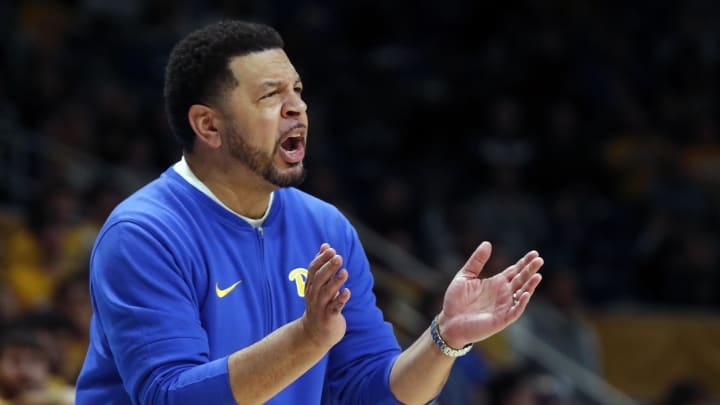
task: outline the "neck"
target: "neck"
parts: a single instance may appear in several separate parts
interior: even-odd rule
[[[230,209],[238,214],[251,219],[260,219],[268,209],[270,193],[276,188],[244,166],[216,160],[212,157],[208,157],[192,153],[185,153],[185,159],[193,174],[208,187],[219,200]]]

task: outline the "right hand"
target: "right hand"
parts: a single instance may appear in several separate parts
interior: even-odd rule
[[[346,331],[346,321],[342,313],[342,309],[351,296],[349,288],[340,289],[347,279],[349,275],[346,269],[339,270],[344,260],[328,243],[323,243],[318,253],[309,266],[305,287],[305,297],[306,309],[300,320],[304,330],[315,344],[329,349],[342,339]]]

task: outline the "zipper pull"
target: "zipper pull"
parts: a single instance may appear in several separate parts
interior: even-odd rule
[[[260,237],[263,238],[264,236],[264,228],[261,226],[260,225],[257,229]]]

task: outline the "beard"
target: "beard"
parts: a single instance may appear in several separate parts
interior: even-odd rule
[[[284,173],[279,170],[274,163],[273,158],[277,153],[280,144],[276,142],[271,153],[268,154],[249,144],[242,136],[236,125],[229,121],[226,126],[228,129],[227,140],[230,153],[233,157],[237,159],[253,172],[272,184],[279,187],[295,187],[301,185],[306,176],[306,171],[302,162],[296,164],[300,170],[295,172],[295,170]]]

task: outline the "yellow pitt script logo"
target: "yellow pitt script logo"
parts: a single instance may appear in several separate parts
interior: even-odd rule
[[[234,290],[241,282],[242,284],[242,280],[239,280],[228,287],[224,289],[220,289],[219,285],[220,284],[216,283],[215,290],[216,293],[219,298],[223,298],[224,297]]]
[[[288,280],[295,282],[297,290],[298,297],[305,297],[305,286],[308,273],[308,270],[304,268],[297,268],[292,270],[291,270],[288,276]]]

